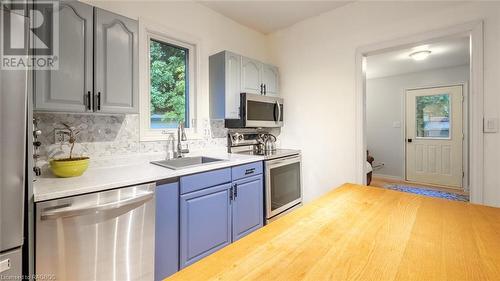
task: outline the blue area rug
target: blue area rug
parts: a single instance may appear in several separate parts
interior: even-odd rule
[[[384,186],[387,188],[393,190],[404,192],[417,194],[425,196],[440,198],[458,201],[469,202],[469,196],[448,192],[434,190],[428,189],[424,187],[418,187],[396,184],[389,184]]]

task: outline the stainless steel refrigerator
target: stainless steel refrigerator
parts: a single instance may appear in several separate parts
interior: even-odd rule
[[[27,70],[10,70],[0,67],[0,279],[17,280],[12,278],[22,276],[22,247],[23,243],[24,199],[26,175],[26,139],[27,117],[27,89],[28,74]],[[0,36],[4,39],[4,24],[3,19],[8,18],[11,24],[15,22],[22,24],[26,24],[26,18],[21,15],[14,13],[0,7],[2,15],[2,22],[0,28]],[[22,36],[26,39],[26,34],[20,33],[14,33],[9,36]]]

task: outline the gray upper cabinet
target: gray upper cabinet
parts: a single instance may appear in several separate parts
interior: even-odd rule
[[[60,1],[59,34],[59,68],[55,70],[35,70],[34,75],[35,82],[34,109],[38,111],[54,111],[79,113],[84,112],[115,113],[138,113],[138,26],[137,21],[76,1]]]
[[[233,53],[226,53],[226,60],[225,64],[226,70],[225,74],[226,88],[226,92],[230,94],[227,95],[227,100],[225,104],[227,115],[226,113],[226,118],[239,118],[239,111],[240,101],[239,96],[240,92],[241,66],[241,56],[237,55]]]
[[[278,68],[275,66],[266,64],[262,64],[262,81],[264,93],[266,95],[275,96],[279,96],[279,75]]]
[[[249,93],[265,95],[279,96],[279,72],[277,67],[272,65],[262,63],[256,60],[252,59],[227,51],[223,51],[210,56],[209,60],[210,108],[210,117],[213,119],[236,119],[240,117],[240,93]]]
[[[82,3],[74,1],[68,2],[60,2],[59,9],[60,14],[59,19],[59,69],[50,71],[46,70],[36,70],[34,73],[35,85],[35,110],[81,112],[92,111],[91,102],[91,98],[93,87],[92,75],[93,43],[93,7]]]
[[[95,8],[95,30],[94,79],[94,103],[98,104],[95,108],[96,112],[111,113],[138,113],[138,25],[136,21],[98,8]]]
[[[219,53],[209,57],[209,63],[210,95],[210,113],[212,119],[237,118],[239,117],[239,102],[241,71],[241,56],[227,51]]]
[[[242,56],[241,65],[241,92],[259,94],[261,94],[261,89],[262,85],[261,80],[261,74],[262,64],[258,61],[248,58]]]

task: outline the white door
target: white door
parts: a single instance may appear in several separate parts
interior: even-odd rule
[[[463,146],[463,118],[462,114],[463,94],[462,85],[457,86],[451,86],[412,90],[406,91],[406,180],[411,181],[449,186],[458,188],[462,188],[463,170],[462,160]]]
[[[263,94],[263,85],[261,82],[261,63],[255,60],[250,59],[242,56],[241,67],[241,92],[257,94]]]
[[[264,94],[266,95],[275,96],[279,96],[279,72],[277,67],[271,65],[263,64],[262,69],[262,82],[264,86]]]

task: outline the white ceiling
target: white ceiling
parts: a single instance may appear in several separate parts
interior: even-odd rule
[[[457,38],[452,38],[442,41],[394,51],[387,52],[370,56],[367,57],[366,72],[367,78],[375,78],[391,76],[422,71],[441,68],[465,65],[469,63],[469,39],[466,37],[459,37]],[[432,51],[427,59],[420,61],[415,61],[409,57],[409,54],[424,49]]]
[[[346,4],[353,1],[338,1],[334,0],[312,1],[265,1],[261,0],[245,1],[232,0],[218,1],[209,1],[201,0],[198,2],[215,11],[228,17],[241,24],[265,34],[268,34],[287,27],[308,18],[313,17]]]

